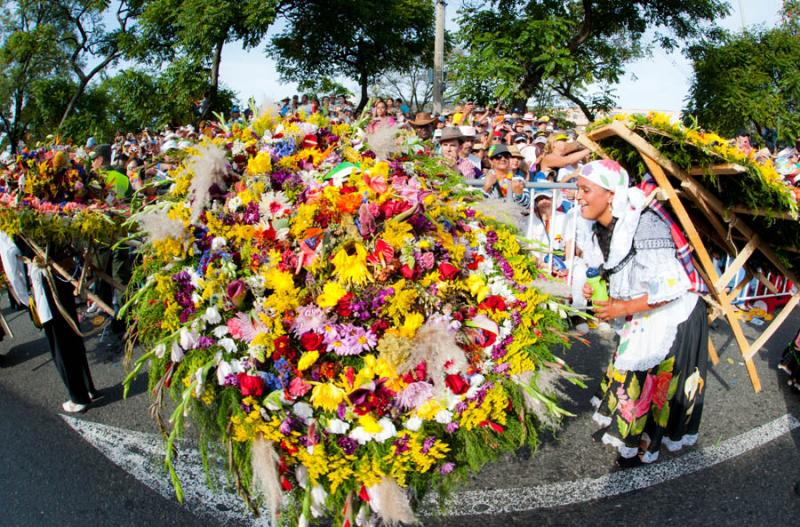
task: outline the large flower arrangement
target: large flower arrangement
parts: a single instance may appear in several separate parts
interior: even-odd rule
[[[797,191],[781,177],[769,156],[761,156],[757,151],[743,152],[732,141],[716,134],[702,129],[697,124],[689,125],[677,122],[664,114],[652,112],[647,114],[620,114],[597,121],[590,126],[588,130],[619,120],[644,138],[665,156],[687,171],[698,167],[706,169],[706,174],[695,176],[728,207],[741,206],[758,211],[763,215],[748,218],[748,222],[775,248],[800,246],[800,224],[797,220],[779,221],[772,212],[784,213],[796,219],[798,212]],[[648,170],[636,149],[622,139],[612,135],[600,141],[605,152],[612,158],[627,166],[631,174],[643,175]],[[744,174],[735,175],[715,176],[709,168],[724,163],[741,165],[745,170]],[[796,252],[779,251],[788,265],[793,266],[798,264]]]
[[[124,224],[128,215],[129,207],[127,203],[108,203],[102,184],[94,177],[85,160],[63,147],[48,147],[20,154],[12,165],[0,171],[0,230],[11,236],[23,234],[30,240],[42,246],[82,249],[90,247],[109,247],[126,234],[127,230]]]
[[[565,412],[555,404],[555,378],[570,376],[549,348],[565,343],[558,306],[530,284],[539,272],[511,230],[470,207],[471,192],[456,184],[459,176],[429,161],[404,159],[378,161],[365,146],[361,129],[344,125],[331,126],[320,116],[282,120],[268,112],[249,124],[198,146],[177,171],[169,199],[137,216],[149,241],[133,282],[130,316],[137,337],[147,351],[139,357],[127,383],[149,362],[150,388],[160,400],[169,392],[177,402],[164,433],[168,436],[168,468],[187,416],[198,427],[202,454],[221,448],[241,493],[255,510],[257,494],[263,496],[268,509],[286,524],[306,524],[320,516],[332,517],[338,525],[415,521],[412,502],[434,488],[444,493],[452,483],[505,451],[537,443],[537,428],[554,425]],[[173,481],[180,498],[180,483],[172,470]]]

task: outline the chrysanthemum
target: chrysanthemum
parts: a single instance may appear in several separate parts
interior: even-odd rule
[[[307,305],[297,308],[296,317],[292,326],[292,332],[298,337],[310,331],[316,330],[329,324],[329,320],[324,310],[315,305]]]
[[[291,205],[286,196],[283,192],[277,192],[269,191],[262,195],[259,206],[259,210],[262,218],[269,219],[273,219],[283,217],[291,211]]]

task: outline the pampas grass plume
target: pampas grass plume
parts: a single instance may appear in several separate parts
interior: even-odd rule
[[[395,482],[393,478],[384,476],[378,484],[367,489],[370,497],[370,505],[380,518],[383,524],[390,527],[394,527],[402,524],[409,525],[418,524],[419,522],[412,509],[408,498],[405,491]]]
[[[208,204],[210,195],[210,189],[215,183],[220,189],[225,190],[224,176],[227,171],[227,163],[225,151],[213,143],[205,143],[197,146],[198,154],[190,157],[187,163],[187,168],[194,174],[189,189],[189,196],[192,202],[192,210],[191,223],[196,223],[202,212]]]
[[[253,442],[251,448],[251,461],[253,472],[253,477],[256,487],[263,495],[266,501],[266,505],[271,516],[273,526],[277,524],[277,518],[281,503],[281,495],[282,491],[277,468],[279,457],[274,448],[272,442],[265,440],[261,434]]]

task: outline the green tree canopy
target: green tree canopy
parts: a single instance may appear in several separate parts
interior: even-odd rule
[[[143,36],[136,54],[154,64],[183,58],[202,65],[208,76],[207,88],[200,116],[204,118],[209,114],[219,86],[219,71],[224,44],[236,41],[241,42],[245,50],[260,45],[274,19],[281,0],[148,0],[141,19]]]
[[[792,141],[800,135],[800,38],[788,25],[779,28],[750,30],[735,34],[727,34],[716,40],[710,40],[691,47],[687,52],[694,65],[694,77],[688,98],[685,113],[696,118],[702,126],[731,137],[739,128],[763,134],[766,128],[777,130],[779,140]]]
[[[545,90],[551,90],[579,105],[589,118],[593,118],[594,107],[587,89],[591,84],[617,84],[627,62],[645,55],[654,43],[670,50],[677,47],[681,42],[705,33],[715,18],[728,14],[727,2],[722,0],[492,0],[488,2],[468,2],[460,12],[459,41],[462,51],[451,67],[456,84],[454,91],[463,97],[474,99],[490,90],[490,96],[502,101],[521,103]],[[608,106],[607,92],[596,98],[599,106]]]
[[[408,68],[416,63],[432,63],[433,33],[433,3],[429,0],[309,0],[289,6],[281,13],[286,22],[283,30],[273,39],[267,51],[277,62],[278,71],[284,79],[301,83],[314,78],[343,76],[357,81],[361,90],[358,112],[366,105],[369,85],[384,71]]]

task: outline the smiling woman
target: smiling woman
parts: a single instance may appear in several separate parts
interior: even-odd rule
[[[579,172],[577,197],[583,217],[594,222],[591,242],[581,248],[589,266],[598,268],[609,283],[610,300],[594,303],[597,318],[617,322],[620,341],[601,387],[601,393],[592,400],[597,409],[593,419],[603,427],[595,436],[619,451],[621,465],[656,461],[662,444],[671,451],[696,444],[702,411],[707,358],[707,326],[705,305],[691,290],[691,283],[676,255],[669,225],[655,213],[645,208],[644,194],[638,188],[629,188],[629,174],[617,163],[606,159],[587,164]],[[585,286],[584,293],[588,299],[591,295],[591,287]]]

